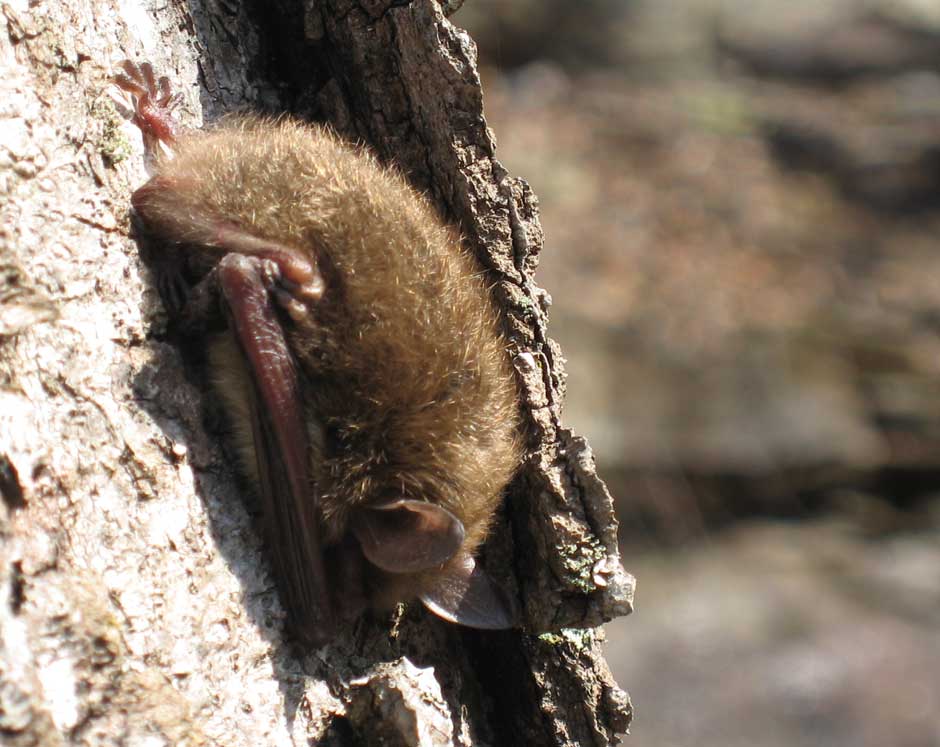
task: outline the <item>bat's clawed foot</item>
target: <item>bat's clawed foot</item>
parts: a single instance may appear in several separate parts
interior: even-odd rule
[[[277,264],[280,271],[279,283],[282,289],[286,291],[295,299],[304,304],[319,301],[322,297],[324,290],[324,280],[316,265],[291,253],[285,253],[285,256],[276,258]]]
[[[213,244],[232,253],[255,258],[262,263],[261,278],[268,290],[294,319],[297,313],[306,314],[306,304],[320,300],[324,291],[325,284],[315,260],[294,247],[258,236],[236,224],[220,223],[214,227]]]
[[[148,98],[154,104],[171,110],[180,104],[183,97],[179,94],[173,94],[168,76],[155,77],[152,65],[148,62],[138,64],[129,59],[124,61],[120,64],[124,72],[114,76],[113,82],[121,88],[129,92],[138,100]]]
[[[143,132],[145,139],[161,141],[169,145],[175,141],[177,134],[177,126],[171,114],[183,100],[181,94],[174,94],[168,77],[164,76],[156,77],[151,64],[147,62],[138,64],[130,60],[125,60],[120,64],[123,72],[115,75],[111,80],[115,85],[131,94],[134,101],[134,110],[133,121]]]
[[[276,261],[269,259],[260,260],[263,281],[272,299],[295,321],[299,321],[305,318],[310,312],[304,300],[309,298],[310,289],[289,280],[282,271],[280,266]],[[318,290],[313,298],[319,298],[323,290]]]

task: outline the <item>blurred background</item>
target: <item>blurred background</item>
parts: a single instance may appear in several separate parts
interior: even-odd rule
[[[489,124],[497,135],[499,157],[512,173],[527,179],[540,199],[546,243],[538,278],[553,296],[551,330],[568,358],[567,424],[588,437],[619,508],[623,565],[639,578],[636,614],[608,626],[608,656],[619,682],[631,692],[637,711],[629,746],[833,745],[911,747],[940,745],[940,2],[931,0],[469,0],[452,20],[469,29],[480,47]]]

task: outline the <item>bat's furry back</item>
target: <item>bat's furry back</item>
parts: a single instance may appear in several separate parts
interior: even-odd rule
[[[337,542],[345,533],[350,512],[360,506],[398,496],[436,502],[460,518],[466,531],[465,552],[472,554],[485,535],[504,488],[519,461],[517,390],[495,309],[477,263],[461,245],[458,235],[440,221],[428,202],[370,154],[347,145],[322,128],[292,122],[240,117],[179,139],[174,158],[159,163],[157,179],[173,186],[148,206],[148,219],[157,226],[163,218],[177,228],[190,219],[194,224],[193,243],[203,243],[202,216],[214,216],[252,234],[290,246],[314,258],[326,284],[321,301],[309,306],[309,314],[287,324],[287,337],[303,378],[305,417],[311,437],[311,487],[318,495],[325,542]],[[243,428],[243,460],[249,473],[254,469],[246,400],[247,377],[229,343],[220,343],[215,351],[217,385]]]

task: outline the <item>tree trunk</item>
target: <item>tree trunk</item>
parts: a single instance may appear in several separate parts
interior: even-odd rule
[[[631,610],[633,580],[620,566],[612,504],[586,443],[561,427],[562,358],[546,331],[547,294],[532,283],[542,239],[534,194],[495,160],[493,136],[486,127],[473,45],[432,0],[282,0],[253,9],[225,0],[151,5],[140,0],[68,0],[38,4],[12,0],[0,6],[0,102],[0,467],[0,735],[4,744],[173,744],[606,745],[630,725],[631,703],[613,681],[601,654],[601,623]],[[128,194],[146,179],[139,137],[110,99],[108,77],[122,58],[148,59],[186,95],[180,118],[189,126],[241,107],[329,121],[344,136],[370,144],[383,160],[397,164],[460,229],[488,272],[504,314],[525,410],[529,453],[484,553],[499,582],[515,592],[524,614],[524,630],[485,634],[443,623],[411,604],[394,616],[366,615],[322,650],[301,651],[282,634],[283,614],[249,501],[242,498],[202,375],[166,339],[166,317],[127,231]]]

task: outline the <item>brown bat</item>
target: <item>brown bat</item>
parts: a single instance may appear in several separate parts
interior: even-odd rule
[[[150,65],[125,61],[115,83],[135,98],[134,120],[152,151],[160,140],[173,148],[173,158],[157,153],[155,175],[131,196],[138,240],[150,255],[164,303],[184,330],[207,335],[212,379],[232,419],[243,470],[261,493],[266,534],[293,631],[304,643],[319,644],[329,639],[339,623],[369,606],[382,609],[417,597],[436,615],[471,627],[497,629],[512,625],[511,608],[474,559],[521,455],[517,390],[499,320],[482,272],[453,229],[443,224],[427,201],[366,151],[349,146],[322,128],[286,119],[232,118],[204,131],[180,133],[170,113],[176,102],[166,78],[156,79]]]

